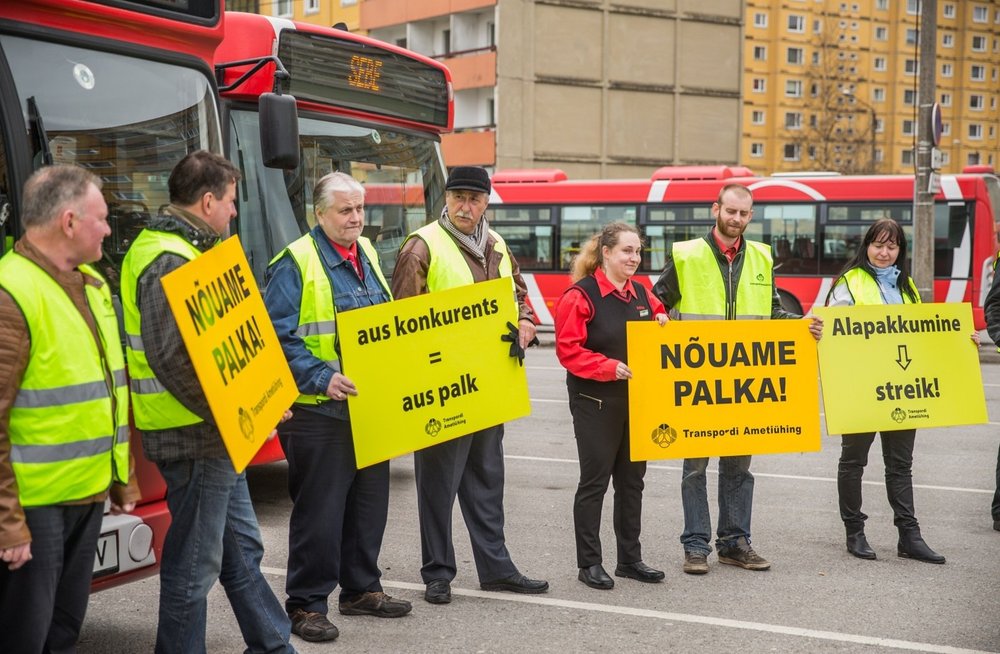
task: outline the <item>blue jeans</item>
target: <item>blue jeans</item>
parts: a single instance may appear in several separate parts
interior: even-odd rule
[[[208,458],[157,464],[167,486],[167,502],[173,520],[165,538],[161,562],[159,620],[156,645],[156,653],[200,654],[206,652],[205,636],[208,593],[217,579],[222,583],[247,646],[247,653],[295,652],[288,642],[291,622],[260,571],[263,545],[244,474],[237,474],[228,458]]]
[[[719,472],[718,493],[719,517],[716,546],[719,550],[735,545],[737,539],[745,537],[749,542],[754,482],[754,478],[749,469],[751,461],[751,456],[719,457]],[[710,553],[711,521],[707,496],[706,471],[709,459],[705,458],[684,459],[681,488],[684,515],[684,530],[680,538],[685,552]]]

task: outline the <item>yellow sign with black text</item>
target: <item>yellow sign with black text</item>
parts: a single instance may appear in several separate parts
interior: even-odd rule
[[[814,313],[824,319],[824,334],[818,348],[827,430],[832,435],[986,423],[988,419],[977,348],[970,338],[974,330],[971,308],[967,302],[813,308]]]
[[[661,327],[656,322],[628,322],[628,361],[634,377],[629,382],[630,455],[633,461],[816,451],[820,450],[819,400],[816,345],[805,320],[763,320],[759,321],[672,321]]]
[[[359,394],[348,398],[358,468],[380,462],[530,414],[526,372],[509,354],[509,344],[499,338],[508,332],[507,322],[517,315],[512,279],[502,278],[337,314],[343,373],[355,383]]]
[[[238,237],[234,236],[162,278],[165,294],[225,445],[237,472],[242,472],[266,440],[297,396],[298,391]]]

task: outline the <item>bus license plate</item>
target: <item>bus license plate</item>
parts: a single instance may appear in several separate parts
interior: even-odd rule
[[[93,575],[95,578],[115,573],[119,571],[119,565],[118,532],[114,531],[100,535],[97,545]]]

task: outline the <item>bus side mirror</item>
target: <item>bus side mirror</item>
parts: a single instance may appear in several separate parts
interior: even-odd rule
[[[291,169],[298,167],[300,158],[298,121],[296,102],[294,96],[265,93],[259,97],[259,126],[263,165],[270,168]]]

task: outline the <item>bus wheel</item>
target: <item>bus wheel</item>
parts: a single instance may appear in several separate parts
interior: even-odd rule
[[[786,311],[801,315],[803,314],[802,305],[794,295],[782,289],[778,289],[778,292],[782,308]]]

